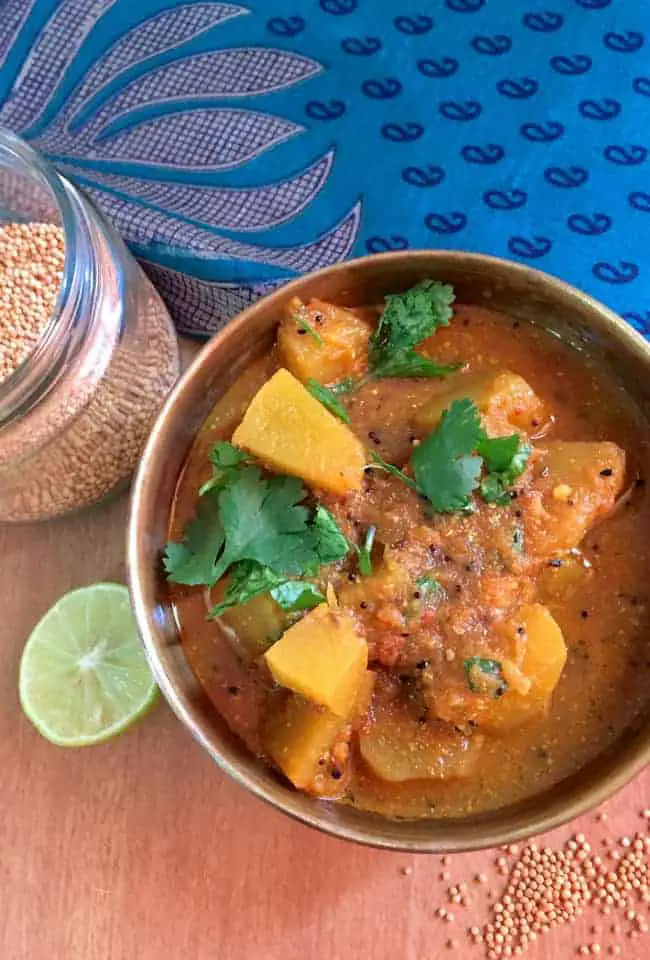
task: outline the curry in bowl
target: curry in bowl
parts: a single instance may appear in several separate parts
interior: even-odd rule
[[[249,368],[218,402],[196,438],[177,486],[164,564],[185,655],[209,699],[247,748],[303,792],[395,817],[455,817],[495,809],[543,791],[577,771],[612,743],[648,709],[647,588],[650,512],[645,486],[649,428],[626,391],[595,361],[540,328],[479,307],[454,304],[451,286],[425,280],[377,307],[349,309],[320,301],[292,301],[279,323],[276,346]]]

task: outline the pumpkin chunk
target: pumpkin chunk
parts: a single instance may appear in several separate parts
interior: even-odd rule
[[[551,695],[559,680],[566,661],[567,649],[561,629],[546,607],[540,604],[529,604],[522,607],[512,623],[512,659],[502,660],[502,675],[508,686],[504,694],[495,698],[474,693],[466,686],[449,688],[435,697],[434,708],[437,716],[451,723],[476,722],[480,727],[497,731],[506,731],[522,725],[543,715],[549,707]]]
[[[366,671],[361,678],[358,695],[351,703],[350,715],[342,717],[293,693],[289,694],[284,706],[270,717],[265,733],[265,742],[270,755],[290,781],[300,789],[309,788],[319,769],[319,761],[327,755],[346,725],[366,714],[369,707],[376,675],[370,671]]]
[[[394,702],[381,708],[372,722],[364,726],[359,735],[359,744],[362,757],[375,775],[383,780],[395,783],[422,779],[445,780],[464,779],[470,777],[473,773],[483,740],[479,733],[466,738],[447,724],[434,721],[421,725],[411,713],[406,705]]]
[[[530,604],[523,607],[519,615],[525,630],[526,642],[521,671],[531,682],[531,695],[542,700],[546,703],[559,680],[567,658],[567,650],[561,629],[547,608],[540,604]]]
[[[233,443],[251,452],[275,470],[300,477],[308,483],[337,494],[360,489],[367,456],[363,446],[348,427],[325,409],[289,371],[281,369],[257,392],[232,438]]]
[[[265,733],[265,745],[271,757],[289,780],[300,790],[309,787],[317,772],[320,759],[328,753],[345,723],[345,719],[297,695],[292,693],[279,711],[271,714]]]
[[[356,631],[354,622],[349,615],[339,610],[323,605],[316,608],[286,632],[265,654],[266,662],[276,682],[343,717],[347,716],[359,693],[362,678],[367,666],[368,653],[366,641]]]
[[[611,510],[623,486],[625,477],[625,452],[612,442],[573,442],[558,441],[545,443],[535,461],[533,487],[525,496],[521,505],[524,510],[526,542],[530,551],[544,557],[577,547],[593,523]]]
[[[269,594],[261,594],[241,604],[231,607],[223,612],[220,618],[236,635],[237,641],[249,656],[254,657],[259,655],[269,648],[280,636],[286,625],[286,615]],[[216,603],[222,599],[226,581],[222,580],[213,595]]]
[[[369,323],[347,310],[313,298],[307,305],[295,298],[289,302],[287,314],[279,325],[278,344],[282,361],[297,378],[305,382],[311,377],[325,386],[346,378],[356,378],[365,372],[367,365],[368,344],[372,329]],[[309,333],[304,324],[309,326],[318,339]]]
[[[527,382],[520,376],[512,372],[496,370],[469,374],[459,374],[447,381],[447,389],[427,402],[417,414],[416,422],[419,427],[430,430],[437,426],[444,412],[454,400],[469,398],[474,401],[481,414],[484,427],[490,436],[508,435],[515,431],[534,432],[534,421],[538,422],[543,414],[542,403]]]

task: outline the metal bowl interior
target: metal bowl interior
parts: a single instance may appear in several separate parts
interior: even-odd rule
[[[511,842],[562,824],[610,796],[650,761],[650,711],[636,729],[629,729],[613,747],[575,774],[544,793],[495,811],[457,819],[395,820],[312,799],[294,790],[250,754],[227,727],[198,684],[185,659],[160,562],[176,485],[185,458],[197,431],[213,405],[253,359],[269,347],[283,308],[291,296],[318,297],[350,306],[379,302],[385,293],[403,290],[426,276],[454,284],[459,302],[490,307],[516,318],[541,325],[581,350],[598,354],[650,418],[650,345],[613,312],[555,278],[513,263],[477,255],[454,252],[419,251],[375,256],[340,264],[288,284],[246,310],[205,346],[168,400],[152,432],[134,484],[128,539],[129,579],[136,616],[153,673],[172,709],[217,764],[250,792],[302,822],[339,837],[379,847],[420,852],[458,852]]]

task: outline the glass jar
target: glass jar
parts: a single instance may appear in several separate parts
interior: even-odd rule
[[[64,236],[65,256],[62,280],[54,307],[31,353],[0,384],[0,521],[29,521],[51,518],[96,502],[125,484],[133,470],[158,411],[179,373],[178,345],[174,329],[162,300],[119,238],[112,232],[94,206],[23,141],[0,129],[0,227],[16,222],[57,224]]]

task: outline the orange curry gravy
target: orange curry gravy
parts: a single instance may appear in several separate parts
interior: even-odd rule
[[[363,587],[352,559],[329,577],[342,603],[353,609],[370,645],[369,665],[378,675],[368,723],[378,722],[395,701],[407,703],[415,740],[441,713],[454,723],[454,737],[481,737],[468,778],[390,783],[374,776],[360,755],[355,735],[343,753],[342,775],[335,756],[323,759],[322,782],[313,786],[316,793],[395,816],[455,816],[498,807],[543,790],[577,770],[616,739],[644,710],[650,687],[649,598],[650,502],[645,484],[649,454],[649,428],[625,393],[592,361],[540,329],[482,309],[457,305],[451,326],[435,335],[435,358],[441,362],[463,361],[470,372],[494,368],[514,371],[528,382],[544,405],[544,420],[528,428],[536,447],[548,440],[613,441],[628,456],[623,492],[610,514],[593,525],[574,553],[552,551],[535,519],[535,497],[526,492],[530,467],[518,483],[518,495],[507,508],[481,503],[474,515],[430,515],[421,499],[399,480],[377,470],[367,471],[363,493],[344,498],[318,494],[348,536],[356,540],[369,523],[377,524],[377,538],[414,578],[406,606],[433,605],[414,625],[395,602],[395,586]],[[560,626],[568,648],[567,661],[547,712],[521,727],[494,732],[455,717],[455,693],[466,687],[462,663],[477,650],[505,649],[518,641],[503,628],[523,602],[543,602]],[[211,601],[201,589],[170,585],[187,658],[214,705],[251,750],[266,759],[262,731],[278,694],[262,660],[245,656],[232,631],[205,617]],[[405,464],[418,437],[412,413],[436,392],[445,392],[445,381],[384,380],[368,383],[346,401],[353,429],[362,442],[393,464]],[[180,480],[170,528],[171,539],[178,539],[196,504],[198,486],[211,475],[206,452],[216,439],[230,439],[252,396],[279,366],[274,352],[254,364],[217,405],[197,439]],[[423,601],[413,583],[425,570],[444,587],[443,599]],[[535,561],[528,556],[529,544],[538,545]]]

